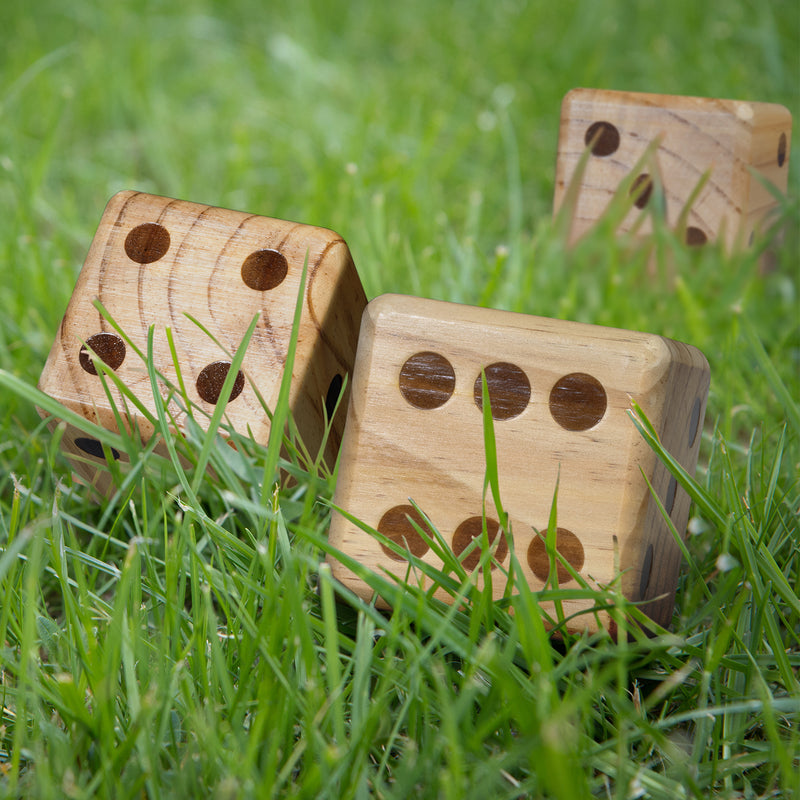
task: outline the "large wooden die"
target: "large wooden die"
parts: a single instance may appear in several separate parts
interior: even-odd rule
[[[435,566],[443,564],[410,522],[427,527],[411,505],[414,501],[470,571],[478,567],[480,552],[471,542],[483,529],[485,458],[481,371],[486,374],[496,440],[501,500],[510,522],[512,544],[525,580],[536,591],[548,582],[550,563],[544,540],[557,487],[557,550],[590,586],[607,586],[619,576],[626,597],[644,601],[647,613],[660,624],[670,623],[681,553],[646,484],[648,478],[678,531],[685,531],[691,502],[641,436],[630,418],[631,399],[639,403],[657,430],[665,447],[690,473],[695,469],[709,383],[708,363],[698,349],[658,336],[396,295],[385,295],[370,302],[364,313],[334,505]],[[330,544],[376,572],[408,577],[408,560],[336,511],[330,529]],[[486,528],[496,561],[507,570],[511,556],[490,492],[486,498]],[[363,597],[372,596],[369,587],[335,559],[330,559],[336,577]],[[492,589],[496,599],[503,594],[506,582],[503,570],[493,567]],[[560,586],[577,588],[580,584],[561,563],[556,574]],[[567,614],[591,607],[587,599],[564,602]],[[575,627],[596,628],[595,615],[581,613]]]
[[[307,260],[307,276],[289,403],[302,440],[313,454],[321,444],[326,422],[354,361],[360,316],[367,301],[346,244],[334,231],[136,192],[121,192],[112,198],[104,213],[40,380],[39,387],[64,405],[105,428],[117,429],[114,407],[124,412],[121,394],[108,379],[112,404],[91,355],[90,349],[153,414],[156,406],[146,365],[133,348],[147,354],[148,328],[154,326],[153,366],[166,380],[159,388],[164,399],[178,383],[179,367],[189,401],[201,410],[195,416],[202,426],[215,407],[232,359],[255,315],[258,320],[224,413],[235,429],[265,443],[271,425],[258,394],[270,410],[274,409],[283,375],[303,270]],[[112,487],[100,444],[69,425],[61,442],[78,472],[105,494]],[[327,454],[331,464],[337,453],[345,417],[343,411],[334,418]],[[153,429],[142,416],[124,417],[122,422],[148,439]],[[97,299],[130,340],[128,345],[94,304]],[[174,399],[169,408],[180,428],[186,413]],[[165,329],[170,328],[178,357],[174,360]],[[125,460],[125,454],[114,451],[111,456]],[[211,338],[190,317],[207,329]]]
[[[757,229],[768,224],[779,203],[764,183],[786,193],[792,120],[789,110],[777,104],[575,88],[566,95],[562,103],[554,207],[559,212],[584,150],[591,148],[572,217],[571,237],[576,240],[601,217],[623,180],[629,177],[634,203],[619,229],[628,232],[654,197],[653,166],[657,171],[663,194],[668,225],[675,228],[684,215],[682,232],[691,246],[721,239],[729,248],[748,244]],[[658,140],[653,159],[639,166],[636,176],[631,172],[654,141]],[[693,200],[693,194],[707,172],[709,178]],[[643,220],[642,233],[650,230],[650,219]],[[689,205],[688,216],[682,214]]]

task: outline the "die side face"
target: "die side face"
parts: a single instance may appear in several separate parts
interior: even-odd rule
[[[325,423],[325,401],[331,408],[354,360],[359,318],[366,300],[345,242],[330,230],[128,191],[112,198],[103,216],[39,384],[43,390],[88,419],[108,428],[116,428],[116,420],[91,354],[98,356],[152,413],[156,407],[146,366],[135,350],[147,353],[149,327],[154,326],[153,363],[169,384],[178,386],[177,362],[190,400],[209,413],[214,411],[234,355],[255,315],[258,321],[230,395],[225,413],[237,431],[252,432],[257,441],[266,442],[270,423],[256,392],[273,409],[284,370],[304,264],[307,258],[307,278],[290,399],[302,436],[311,450],[320,443]],[[103,460],[96,444],[69,428],[67,445],[88,461],[78,471],[94,480],[92,460]],[[335,417],[328,456],[332,460],[340,442],[344,414]],[[96,298],[131,341],[126,342],[93,304]],[[140,427],[144,439],[150,435],[145,419],[129,420]],[[173,358],[165,328],[171,328],[177,359]],[[179,426],[185,413],[173,403],[171,409]],[[122,408],[120,392],[110,389],[118,408]],[[214,341],[196,323],[212,333]]]
[[[699,182],[708,174],[708,179],[693,202],[686,223],[686,242],[694,246],[722,238],[729,247],[748,243],[757,228],[766,224],[778,205],[769,190],[751,173],[751,169],[784,193],[787,187],[791,116],[786,108],[774,104],[578,89],[567,94],[562,105],[554,206],[558,211],[584,149],[592,148],[583,176],[573,219],[572,238],[578,238],[599,219],[623,180],[631,179],[634,205],[620,227],[624,231],[630,230],[646,207],[654,201],[654,187],[661,184],[667,224],[674,228]],[[634,176],[631,171],[655,139],[661,140],[653,159]],[[649,218],[642,227],[642,232],[648,232]]]
[[[501,498],[513,532],[513,550],[529,586],[541,590],[549,576],[549,559],[540,532],[546,531],[557,486],[557,548],[576,572],[592,586],[609,583],[623,567],[626,595],[638,598],[649,588],[656,532],[644,530],[650,496],[640,471],[653,478],[656,460],[628,417],[631,396],[639,401],[656,427],[682,441],[675,455],[692,470],[697,457],[698,431],[690,442],[690,428],[701,426],[708,381],[703,382],[704,358],[695,358],[689,369],[692,380],[680,393],[697,392],[697,419],[665,417],[673,355],[658,337],[388,295],[371,303],[365,314],[334,504],[437,567],[442,563],[409,523],[409,516],[426,530],[410,499],[423,511],[469,571],[476,570],[480,554],[472,539],[483,535],[485,456],[480,375],[485,370],[494,420]],[[387,571],[402,579],[407,575],[408,562],[339,514],[334,514],[330,535],[331,544],[377,572]],[[508,570],[511,554],[490,494],[486,499],[486,536],[495,543],[495,560]],[[336,576],[362,596],[370,597],[370,589],[333,559]],[[494,597],[503,596],[505,576],[496,566],[492,574]],[[563,565],[557,569],[560,586],[580,586]],[[588,607],[581,601],[568,601],[567,614]],[[578,624],[594,627],[594,618],[584,614]],[[669,482],[662,482],[662,496],[666,502]],[[644,563],[650,545],[651,564]]]
[[[683,424],[664,425],[659,433],[661,444],[691,475],[696,465],[710,377],[708,365],[703,356],[695,349],[681,343],[665,340],[671,351],[671,368],[664,395],[663,415],[666,420],[682,420]],[[643,602],[643,610],[660,625],[667,627],[671,619],[681,559],[681,552],[657,504],[649,497],[647,504],[643,506],[641,528],[644,537],[638,547],[642,564],[638,582],[628,582],[625,593],[632,598]],[[689,496],[678,487],[675,479],[661,462],[657,461],[650,481],[657,496],[662,499],[671,521],[677,531],[683,533],[686,529],[691,503]]]

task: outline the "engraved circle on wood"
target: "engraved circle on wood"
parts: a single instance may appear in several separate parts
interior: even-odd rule
[[[97,375],[97,371],[89,351],[90,348],[112,371],[118,369],[124,361],[126,354],[126,347],[121,337],[113,333],[102,332],[91,336],[86,341],[86,345],[82,346],[79,352],[79,362],[84,371],[93,375]]]
[[[396,506],[388,510],[382,517],[377,527],[378,531],[404,549],[410,551],[415,557],[422,557],[428,550],[428,545],[411,523],[409,516],[421,528],[425,529],[425,522],[417,510],[409,504]],[[392,559],[398,561],[404,561],[406,556],[395,552],[385,545],[381,544],[383,551]]]
[[[288,272],[288,263],[283,254],[273,249],[263,249],[254,252],[247,256],[242,265],[241,272],[242,279],[249,288],[258,291],[264,291],[273,289],[282,283]]]
[[[552,388],[549,399],[550,412],[556,422],[565,429],[571,431],[585,431],[597,425],[605,414],[607,406],[607,398],[605,390],[597,379],[587,373],[571,373],[561,378]]]
[[[519,416],[526,408],[531,398],[531,387],[529,379],[523,370],[514,364],[506,362],[497,362],[485,367],[485,372],[492,417],[497,420],[507,420]],[[482,379],[479,374],[474,383],[474,400],[479,409],[483,410]]]
[[[462,560],[463,567],[469,571],[474,570],[479,564],[481,556],[481,546],[483,527],[483,518],[479,516],[473,516],[460,523],[454,534],[452,542],[452,550],[459,557],[469,545],[477,538],[478,543]],[[508,549],[505,538],[501,538],[497,545],[493,559],[490,563],[492,570],[505,559]],[[486,517],[486,524],[487,536],[489,544],[493,544],[498,535],[500,528],[499,524],[496,520]]]
[[[427,410],[438,408],[445,404],[452,396],[455,386],[455,372],[449,361],[438,353],[425,351],[417,353],[406,360],[400,372],[399,379],[400,391],[408,403],[417,408]]]
[[[75,445],[81,450],[91,456],[102,459],[105,457],[102,444],[99,440],[85,437],[76,437],[74,440]],[[119,452],[113,448],[109,448],[112,456],[117,461],[120,457]]]
[[[170,235],[167,229],[158,223],[144,223],[133,228],[127,235],[124,246],[125,252],[131,260],[140,264],[152,263],[162,258],[170,248]]]
[[[222,389],[231,366],[230,362],[224,361],[218,361],[210,364],[203,368],[198,376],[196,383],[197,392],[204,401],[213,404],[218,402]],[[242,391],[244,387],[244,374],[239,370],[230,393],[229,401],[235,399]]]
[[[701,409],[701,400],[698,396],[694,402],[691,414],[689,429],[688,446],[693,447],[696,441],[699,430],[699,424]]]
[[[677,479],[673,476],[671,476],[668,484],[664,507],[668,515],[672,513],[673,510],[677,492]]]
[[[650,201],[653,190],[653,181],[651,176],[645,172],[636,177],[631,186],[629,193],[632,197],[635,197],[634,204],[638,209],[644,209]]]
[[[337,373],[331,380],[326,393],[324,404],[327,420],[331,420],[334,414],[337,409],[340,397],[343,387],[343,376]]]
[[[573,568],[576,572],[580,572],[584,563],[584,548],[577,536],[566,528],[558,527],[556,531],[556,550]],[[527,558],[529,566],[536,577],[543,581],[548,579],[550,568],[550,562],[544,539],[537,535],[532,541],[528,549]],[[557,577],[559,585],[573,579],[566,568],[560,561],[556,559]]]
[[[689,226],[686,231],[685,241],[688,246],[693,247],[702,246],[706,244],[708,240],[707,234],[699,228],[694,226]]]
[[[654,549],[652,543],[647,546],[643,562],[639,590],[639,598],[644,599],[650,581],[652,570]]]
[[[612,123],[605,121],[597,121],[590,125],[585,134],[584,141],[586,146],[591,148],[592,155],[603,157],[613,154],[619,148],[620,142],[620,135],[618,130]]]

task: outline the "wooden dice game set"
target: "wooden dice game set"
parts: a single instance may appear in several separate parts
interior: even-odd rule
[[[123,397],[98,372],[99,361],[151,411],[155,406],[148,370],[135,351],[147,353],[149,328],[153,325],[152,363],[169,384],[182,381],[189,401],[211,414],[223,388],[230,389],[225,412],[234,429],[266,443],[270,420],[261,403],[273,409],[283,376],[304,266],[306,278],[289,405],[299,433],[312,453],[319,446],[343,385],[350,384],[344,412],[333,415],[325,455],[331,465],[341,448],[335,506],[381,534],[378,538],[334,510],[330,532],[331,545],[374,571],[403,578],[409,574],[408,552],[436,567],[443,563],[424,537],[436,530],[480,585],[491,570],[493,596],[502,597],[512,552],[530,588],[608,585],[619,578],[625,596],[640,602],[653,621],[666,626],[671,618],[681,554],[647,482],[679,532],[686,529],[690,500],[639,434],[628,415],[632,399],[644,410],[668,452],[691,474],[696,466],[709,382],[709,366],[699,350],[663,337],[411,297],[386,294],[368,303],[345,241],[330,230],[134,192],[121,192],[107,206],[40,380],[40,389],[92,422],[116,430]],[[576,89],[563,100],[554,207],[560,209],[576,170],[582,168],[570,235],[578,239],[599,219],[622,181],[629,180],[636,197],[621,229],[630,229],[659,188],[668,224],[680,227],[690,245],[720,238],[731,248],[748,242],[778,204],[768,186],[786,191],[791,116],[779,105]],[[114,491],[105,458],[126,459],[68,425],[61,441],[77,472],[101,493]],[[484,396],[492,416],[503,508],[485,491]],[[330,560],[336,578],[367,599],[372,589],[335,559]],[[544,540],[557,488],[556,580]],[[232,358],[255,316],[259,317],[237,375],[227,382]],[[146,440],[154,433],[143,416],[132,414],[120,421]],[[603,615],[579,614],[575,626],[592,630]],[[591,600],[567,601],[567,614],[592,608]],[[481,569],[481,541],[493,550]],[[633,177],[650,148],[650,165]]]

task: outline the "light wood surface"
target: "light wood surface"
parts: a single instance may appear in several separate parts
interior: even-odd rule
[[[721,238],[729,248],[747,245],[755,229],[768,223],[778,205],[759,177],[786,193],[792,121],[790,111],[778,104],[586,89],[574,89],[566,95],[562,104],[556,173],[555,212],[560,209],[583,152],[590,143],[593,149],[586,166],[572,220],[571,239],[581,237],[601,216],[622,181],[656,172],[662,185],[668,224],[675,229],[685,205],[706,172],[711,174],[691,207],[684,234],[694,245]],[[635,177],[631,173],[652,142],[659,140],[653,163],[645,164]],[[634,204],[619,229],[629,231],[643,211]],[[643,234],[649,230],[652,222],[648,218],[640,229]]]
[[[476,400],[476,384],[484,368],[490,385],[502,501],[510,520],[514,550],[530,587],[541,590],[548,573],[546,554],[536,531],[546,530],[557,484],[558,547],[590,586],[609,584],[622,568],[625,594],[644,601],[667,593],[647,610],[659,622],[668,624],[680,560],[679,551],[649,495],[642,471],[671,508],[671,518],[680,532],[686,529],[689,502],[642,439],[628,415],[632,398],[640,403],[673,455],[691,472],[695,468],[709,382],[708,364],[699,350],[658,336],[387,294],[370,302],[364,313],[334,504],[369,526],[403,542],[432,565],[442,564],[406,523],[411,498],[457,553],[481,527],[485,461],[482,415]],[[378,540],[334,511],[330,532],[331,544],[373,570],[405,577],[408,563],[387,554]],[[335,576],[362,596],[370,597],[370,589],[336,560],[331,561]],[[501,571],[493,570],[493,595],[500,598],[505,587]],[[587,607],[584,601],[568,601],[564,607],[568,614]],[[495,555],[506,569],[510,558],[501,543]],[[485,512],[492,521],[500,518],[489,495]],[[576,625],[594,628],[594,617],[582,614]],[[562,569],[561,584],[576,588],[578,584]]]
[[[85,345],[91,347],[151,412],[155,406],[145,364],[92,304],[98,299],[139,350],[146,354],[148,329],[154,325],[154,360],[156,369],[177,386],[177,373],[165,331],[171,327],[177,351],[177,359],[190,400],[211,414],[230,362],[254,316],[260,317],[225,413],[236,429],[265,443],[270,422],[257,397],[258,391],[269,409],[274,409],[283,373],[304,262],[308,258],[307,285],[292,379],[291,406],[300,434],[313,454],[323,438],[325,399],[334,397],[338,383],[350,372],[354,360],[360,316],[367,301],[345,242],[330,230],[136,192],[122,192],[111,199],[104,213],[40,380],[39,388],[95,423],[115,429],[115,415]],[[109,474],[95,468],[105,460],[70,427],[64,438],[65,451],[78,456],[76,470],[105,493],[110,489]],[[335,420],[327,452],[331,464],[338,450],[344,421],[344,405]],[[186,415],[174,401],[170,407],[179,426]],[[146,438],[152,434],[143,418],[134,420]],[[214,336],[216,343],[186,316],[193,316]],[[116,404],[122,408],[118,391],[111,389]]]

